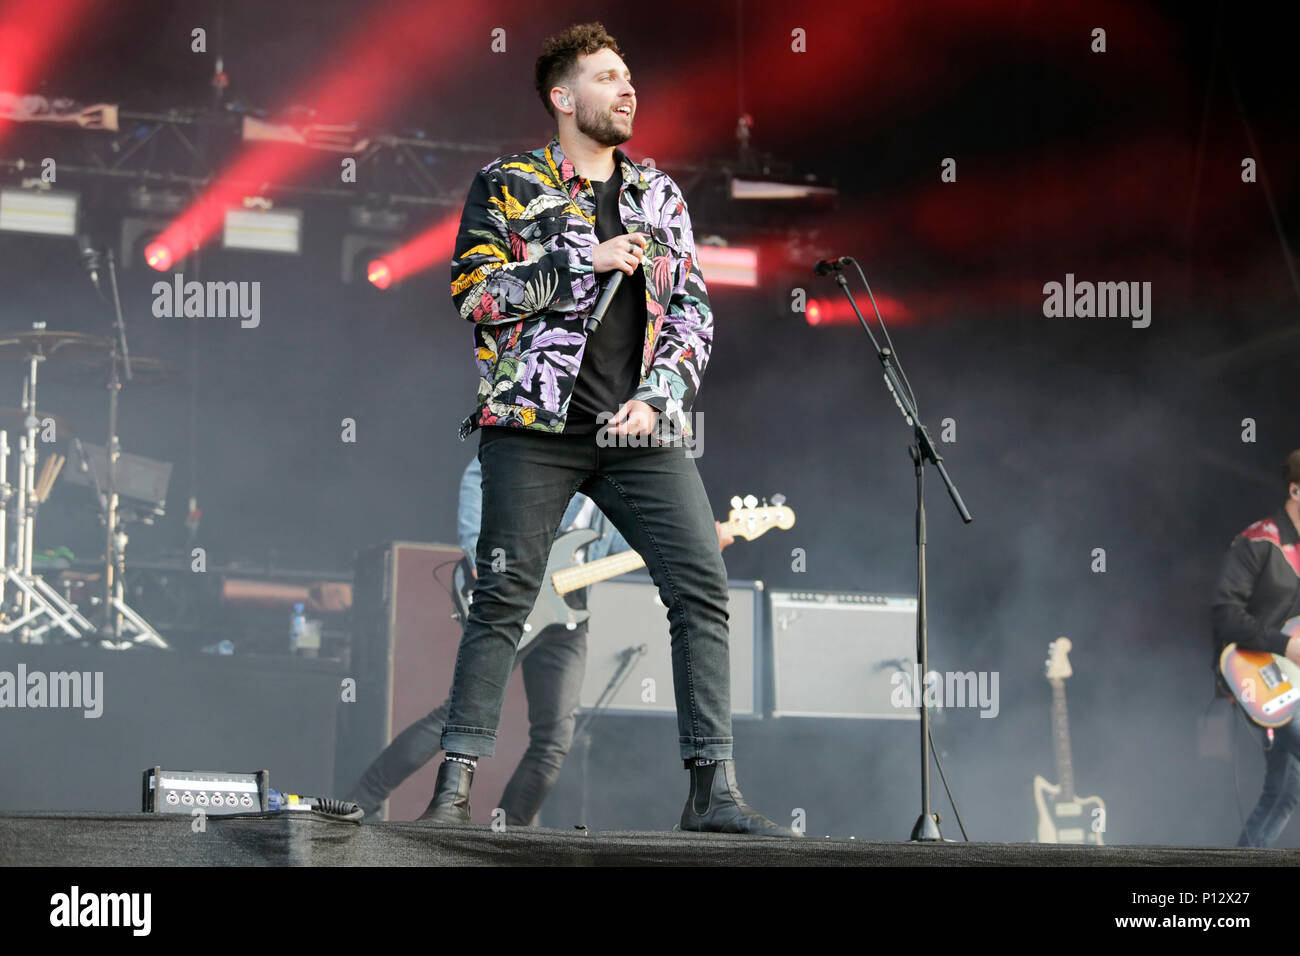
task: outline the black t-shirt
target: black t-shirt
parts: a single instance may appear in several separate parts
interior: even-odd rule
[[[589,335],[578,376],[571,396],[564,432],[595,434],[599,427],[596,416],[601,412],[613,413],[634,394],[639,381],[641,356],[644,345],[646,318],[644,272],[638,267],[631,276],[625,275],[599,327]],[[628,233],[621,221],[618,205],[622,176],[621,169],[616,162],[613,176],[605,182],[590,181],[596,197],[596,233],[599,243]],[[598,284],[602,287],[614,273],[598,275]]]

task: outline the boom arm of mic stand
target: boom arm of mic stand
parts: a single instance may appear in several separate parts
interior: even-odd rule
[[[588,713],[584,715],[575,728],[574,739],[579,739],[593,719],[608,706],[608,701],[619,691],[630,675],[632,667],[646,652],[645,644],[634,648],[629,648],[629,653],[609,680],[606,686]]]
[[[112,294],[112,303],[114,310],[114,322],[121,359],[126,380],[132,381],[133,375],[127,342],[118,287],[116,266],[113,250],[109,247],[106,257]],[[110,373],[115,374],[115,368]]]
[[[935,465],[963,522],[969,524],[973,519],[955,485],[948,474],[931,436],[919,418],[909,389],[905,388],[899,377],[891,350],[886,347],[882,348],[857,306],[852,294],[842,273],[838,271],[835,276],[836,281],[844,292],[871,342],[883,367],[885,382],[907,424],[913,429],[923,460],[929,460]]]

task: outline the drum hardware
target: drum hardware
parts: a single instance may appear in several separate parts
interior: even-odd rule
[[[109,355],[92,355],[68,364],[60,365],[51,375],[60,382],[68,382],[99,387],[108,387],[111,375]],[[136,385],[164,384],[178,378],[180,374],[179,367],[168,361],[149,357],[131,356],[131,384]]]
[[[137,366],[141,383],[163,382],[176,376],[175,366],[159,360],[130,358],[112,248],[105,255],[111,300],[95,282],[96,292],[112,308],[114,333],[111,340],[81,333],[46,330],[44,322],[34,323],[32,332],[0,333],[0,358],[20,358],[29,365],[22,389],[21,421],[15,422],[12,410],[0,409],[0,424],[20,424],[18,488],[13,489],[7,481],[8,434],[0,428],[0,567],[0,635],[18,634],[22,642],[41,642],[53,627],[74,640],[98,636],[103,646],[118,649],[142,643],[165,648],[169,645],[153,627],[124,600],[126,522],[137,519],[149,523],[162,513],[171,464],[151,462],[164,470],[161,495],[152,491],[138,498],[147,508],[122,501],[133,493],[123,487],[123,459],[118,432],[118,402],[123,383],[136,381]],[[101,468],[94,467],[93,456],[77,439],[71,439],[77,467],[64,476],[75,482],[74,472],[87,473],[94,488],[105,536],[103,594],[91,603],[98,605],[97,626],[31,569],[36,511],[48,494],[66,459],[58,454],[47,459],[39,479],[36,474],[37,442],[43,421],[52,425],[57,438],[62,420],[36,413],[37,376],[41,363],[50,358],[78,367],[78,379],[101,379],[109,390],[109,422],[107,446],[100,451]],[[8,507],[13,500],[16,548],[11,565],[8,550]],[[158,488],[157,467],[143,481],[150,490]],[[147,464],[151,460],[129,456]]]
[[[0,576],[0,636],[18,633],[23,643],[42,642],[51,627],[57,627],[71,638],[79,638],[92,629],[90,622],[67,600],[39,576],[31,573],[31,538],[37,506],[45,500],[62,461],[57,457],[47,460],[39,483],[33,481],[35,454],[23,455],[18,494],[19,540],[14,559],[17,566],[9,564],[8,531],[8,513],[10,501],[15,497],[15,490],[8,480],[8,462],[10,449],[7,430],[0,430],[0,549],[3,553],[3,572]],[[35,446],[24,434],[20,440],[20,452]],[[15,604],[13,612],[9,614],[8,589],[12,585]],[[35,434],[34,416],[28,433]]]
[[[135,636],[124,642],[118,631],[101,633],[104,647],[124,648],[135,642],[164,647],[168,646],[155,629],[125,601],[125,553],[129,538],[125,527],[132,522],[151,525],[155,518],[165,515],[165,501],[172,468],[171,463],[119,452],[115,516],[117,533],[112,538],[116,565],[109,606],[112,617]],[[74,465],[64,476],[69,483],[91,486],[100,511],[101,524],[107,524],[111,496],[100,476],[108,473],[109,463],[107,449],[73,438],[70,449]],[[92,604],[103,609],[104,597],[92,598]]]
[[[119,514],[119,489],[118,472],[121,450],[117,427],[119,394],[123,385],[121,374],[128,383],[134,379],[133,364],[129,351],[119,293],[114,252],[111,246],[106,250],[105,259],[112,298],[108,304],[112,307],[114,331],[108,358],[109,426],[107,446],[107,486],[105,490],[107,505],[103,518],[106,532],[104,598],[101,610],[104,616],[100,630],[103,646],[121,649],[134,643],[146,643],[166,649],[168,644],[147,621],[127,604],[124,597],[125,551],[128,539]],[[99,283],[95,282],[96,290],[104,299]]]
[[[0,635],[17,634],[23,643],[41,642],[52,628],[57,628],[70,638],[81,638],[94,628],[88,619],[39,576],[32,573],[32,553],[36,513],[53,480],[48,464],[39,487],[36,475],[37,443],[41,425],[36,402],[39,365],[51,356],[68,357],[80,351],[83,355],[104,341],[78,333],[47,332],[43,323],[35,323],[33,331],[0,337],[0,356],[21,355],[28,367],[23,383],[21,407],[23,430],[19,438],[19,479],[16,495],[8,482],[8,432],[0,429],[0,486],[3,491],[5,517],[2,530],[8,534],[7,509],[12,498],[15,508],[16,551],[10,564],[7,536],[0,536],[0,550],[4,551],[3,577],[6,587],[0,597]],[[12,610],[8,600],[12,596]]]

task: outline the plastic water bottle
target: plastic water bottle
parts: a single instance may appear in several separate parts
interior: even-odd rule
[[[303,603],[295,603],[291,619],[290,638],[290,654],[295,656],[298,652],[301,636],[306,623],[305,614],[305,607]]]

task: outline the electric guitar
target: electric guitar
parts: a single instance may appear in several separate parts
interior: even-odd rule
[[[1038,813],[1038,843],[1101,844],[1106,821],[1105,804],[1099,796],[1077,797],[1075,791],[1064,681],[1072,675],[1068,654],[1072,645],[1068,638],[1062,637],[1049,644],[1049,657],[1046,663],[1046,676],[1053,689],[1052,720],[1055,762],[1059,784],[1054,785],[1038,774],[1033,779],[1034,798]]]
[[[644,567],[646,562],[635,550],[628,550],[586,563],[575,563],[576,552],[601,536],[597,531],[587,528],[569,531],[557,536],[551,548],[540,591],[526,622],[519,646],[520,653],[547,627],[560,623],[571,630],[589,618],[590,611],[571,608],[564,599],[565,594]],[[753,496],[731,498],[733,508],[723,525],[734,537],[753,540],[773,528],[789,529],[795,522],[794,512],[783,504],[784,497],[772,496],[776,504],[759,506]],[[467,620],[475,583],[467,558],[462,558],[453,575],[455,618],[463,623]]]
[[[1258,725],[1271,728],[1283,726],[1291,721],[1300,705],[1300,667],[1286,657],[1265,651],[1239,649],[1235,643],[1229,643],[1222,652],[1219,663],[1220,670],[1227,685],[1247,715]],[[1283,632],[1292,636],[1300,634],[1300,615],[1287,621],[1282,628]]]

